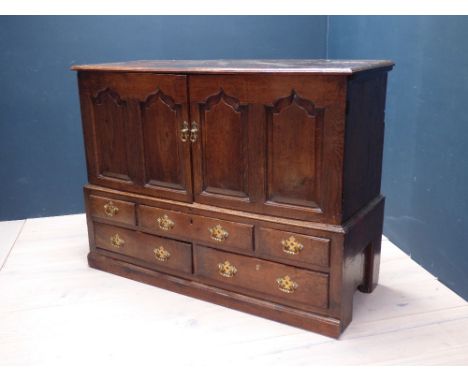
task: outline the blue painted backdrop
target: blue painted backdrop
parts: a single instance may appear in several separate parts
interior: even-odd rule
[[[466,149],[468,145],[468,115],[466,101],[468,90],[468,50],[464,47],[468,32],[468,17],[387,17],[323,16],[289,17],[0,17],[0,210],[0,220],[74,213],[83,211],[81,187],[86,182],[84,154],[75,73],[68,70],[72,64],[141,59],[292,58],[380,58],[395,60],[397,65],[389,77],[383,179],[383,193],[387,196],[385,231],[390,238],[442,281],[463,296],[468,298],[468,171]]]

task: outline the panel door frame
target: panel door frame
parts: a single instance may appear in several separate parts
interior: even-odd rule
[[[249,200],[243,201],[207,193],[203,185],[202,144],[200,140],[192,146],[194,186],[194,197],[197,202],[275,216],[334,224],[341,224],[341,209],[343,157],[346,108],[346,97],[347,77],[334,75],[270,74],[213,74],[209,75],[189,75],[190,101],[191,118],[200,124],[200,106],[211,96],[218,94],[221,90],[227,95],[234,98],[244,105],[248,105],[249,144],[253,147],[249,152]],[[317,205],[298,205],[274,202],[268,198],[268,115],[278,104],[288,99],[292,102],[298,103],[304,108],[313,108],[321,126],[316,136],[320,141],[320,151],[317,155],[317,173],[320,178],[315,190]],[[202,125],[199,132],[202,137],[204,133]]]
[[[268,91],[264,91],[265,95],[276,96],[273,100],[265,102],[266,116],[265,134],[263,147],[264,151],[265,167],[264,175],[265,189],[262,212],[271,215],[334,224],[341,224],[341,209],[343,158],[346,105],[346,92],[347,80],[346,76],[302,75],[285,75],[277,76],[276,83]],[[314,202],[309,205],[303,205],[271,200],[269,193],[270,177],[269,160],[270,139],[273,127],[271,120],[272,114],[282,108],[284,103],[297,106],[316,119],[314,156],[316,177],[314,191]]]
[[[148,184],[148,178],[145,162],[144,141],[142,121],[142,108],[155,98],[164,98],[164,102],[170,106],[177,105],[177,125],[189,119],[187,80],[187,76],[143,73],[89,72],[78,72],[83,129],[86,149],[86,156],[89,182],[97,185],[169,199],[189,202],[193,201],[191,162],[191,151],[189,142],[181,142],[179,138],[179,126],[175,127],[174,133],[178,135],[176,141],[183,182],[182,187],[176,188]],[[125,103],[127,109],[126,114],[126,121],[127,127],[125,132],[127,148],[126,152],[129,171],[128,179],[112,177],[102,174],[100,167],[99,149],[97,139],[97,127],[95,121],[93,100],[102,92],[108,92],[119,101]]]
[[[139,102],[140,113],[139,114],[143,146],[142,151],[144,156],[143,160],[144,164],[144,179],[143,181],[145,193],[159,197],[182,201],[190,202],[193,200],[192,181],[191,156],[190,141],[182,142],[180,135],[181,127],[185,121],[188,125],[189,117],[188,98],[186,98],[187,102],[177,103],[173,98],[158,87],[153,93],[149,94],[145,100]],[[156,101],[159,100],[176,113],[175,142],[177,148],[172,155],[177,159],[181,173],[181,185],[175,185],[165,184],[162,182],[154,183],[149,174],[148,151],[145,147],[149,140],[144,136],[143,115],[143,111],[147,106]]]
[[[192,153],[194,198],[196,202],[205,204],[248,211],[254,211],[258,210],[257,203],[261,194],[261,184],[257,181],[255,170],[259,167],[261,160],[256,150],[252,149],[260,140],[260,130],[255,122],[255,107],[240,99],[236,91],[226,92],[219,81],[223,76],[203,75],[189,75],[190,99],[190,110],[191,120],[198,125],[198,139],[192,143]],[[241,150],[244,173],[240,175],[244,178],[242,190],[234,191],[222,189],[217,189],[206,184],[206,165],[205,161],[207,134],[203,112],[208,111],[220,103],[223,103],[232,109],[234,113],[239,113],[239,117],[246,130],[241,132],[242,145]]]

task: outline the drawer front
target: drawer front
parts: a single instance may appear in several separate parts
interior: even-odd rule
[[[203,247],[197,246],[194,257],[194,271],[196,276],[222,284],[226,285],[227,289],[252,291],[258,295],[266,295],[285,305],[298,304],[323,308],[328,308],[328,275],[301,269],[264,260],[261,260]]]
[[[191,245],[183,242],[158,237],[143,233],[99,223],[94,223],[96,247],[125,255],[145,262],[157,268],[173,269],[185,273],[192,273],[192,268]]]
[[[253,226],[248,224],[238,223],[195,215],[193,217],[193,231],[192,229],[193,239],[195,240],[215,245],[221,248],[235,248],[243,250],[253,250]]]
[[[172,235],[186,237],[191,237],[190,233],[192,229],[192,224],[191,215],[170,210],[140,205],[138,207],[139,226],[163,236]]]
[[[100,197],[92,195],[89,198],[90,209],[91,215],[99,218],[103,218],[107,219],[111,221],[133,225],[135,225],[135,204],[133,203],[119,200]]]
[[[139,225],[143,228],[148,229],[160,235],[173,235],[196,241],[208,243],[223,248],[231,248],[245,250],[253,250],[253,225],[239,223],[196,215],[192,215],[174,211],[141,205],[138,207]]]
[[[329,267],[330,245],[330,239],[314,237],[291,232],[265,228],[259,228],[256,240],[256,247],[258,251],[262,256],[270,258],[277,261],[284,261],[293,263],[302,266],[307,267],[308,265],[325,267]]]

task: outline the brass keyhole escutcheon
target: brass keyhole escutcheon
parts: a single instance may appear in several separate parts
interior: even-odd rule
[[[159,261],[163,262],[168,261],[171,255],[163,246],[158,247],[160,248],[155,248],[153,251],[154,254],[156,259]]]
[[[175,225],[175,224],[166,214],[162,216],[157,218],[157,222],[160,229],[167,231],[171,230]]]
[[[228,231],[224,229],[220,224],[216,225],[216,226],[209,228],[209,231],[213,240],[218,242],[222,242],[227,239],[229,235]]]
[[[224,263],[219,263],[218,266],[219,274],[223,276],[224,277],[230,278],[234,276],[237,272],[237,268],[233,265],[231,265],[229,261],[225,260]]]
[[[286,276],[278,278],[276,280],[278,287],[280,290],[286,293],[292,293],[299,287],[298,283],[297,283],[290,279],[290,278],[287,274]]]
[[[111,245],[117,248],[118,248],[122,247],[125,243],[125,242],[116,232],[116,234],[110,237],[110,239]]]
[[[303,250],[304,246],[293,236],[288,237],[290,238],[281,241],[282,247],[283,252],[289,255],[295,255],[299,254],[299,252]]]
[[[108,201],[104,206],[104,211],[106,215],[112,217],[116,215],[118,213],[119,209],[118,207],[114,205],[112,201]]]

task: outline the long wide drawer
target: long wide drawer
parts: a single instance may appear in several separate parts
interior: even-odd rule
[[[249,251],[253,249],[253,225],[191,214],[142,205],[138,206],[139,226],[159,235],[168,236],[180,237],[199,242],[203,242],[221,248],[228,248],[245,250]]]
[[[153,267],[159,268],[172,269],[179,272],[188,273],[192,273],[192,267],[191,244],[181,242],[126,229],[96,222],[94,224],[96,247],[128,256],[145,262]]]
[[[227,289],[253,292],[257,295],[266,295],[285,305],[291,305],[312,306],[322,308],[328,308],[328,289],[329,285],[328,274],[314,272],[268,261],[217,250],[200,246],[196,246],[194,254],[194,272],[197,277],[211,281],[217,284],[224,284]]]

